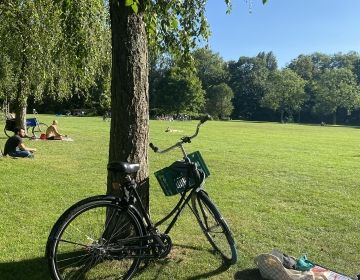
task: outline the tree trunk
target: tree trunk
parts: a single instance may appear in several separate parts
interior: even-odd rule
[[[336,125],[337,121],[337,112],[336,109],[334,113],[333,111],[333,125]]]
[[[139,191],[144,205],[148,210],[149,202],[148,141],[149,113],[148,82],[148,49],[147,38],[143,16],[143,1],[140,1],[139,11],[136,15],[129,6],[126,8],[123,1],[109,1],[110,9],[112,36],[112,70],[111,93],[111,122],[109,156],[109,161],[123,161],[140,164],[140,170],[137,174],[136,180],[140,183]],[[113,182],[119,182],[115,175],[108,172],[107,193],[117,195],[122,192],[120,188],[113,187]]]
[[[16,100],[15,115],[16,116],[15,118],[16,126],[22,128],[26,131],[27,131],[26,122],[26,110],[27,112],[26,100],[24,105],[23,101]]]
[[[284,123],[284,110],[281,110],[280,114],[281,112],[281,123]]]
[[[22,57],[20,78],[18,82],[17,88],[17,92],[15,102],[15,118],[16,126],[22,128],[26,131],[27,131],[26,124],[26,118],[27,100],[27,96],[25,92],[26,82],[27,82],[26,75],[27,60],[26,56],[22,53]]]

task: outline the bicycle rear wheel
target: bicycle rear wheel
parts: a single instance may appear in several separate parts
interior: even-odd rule
[[[5,126],[4,131],[5,135],[9,138],[14,134],[14,132],[6,129],[6,128]]]
[[[56,280],[87,279],[91,280],[100,279],[122,279],[124,280],[131,279],[138,268],[140,261],[139,257],[136,257],[133,248],[137,248],[141,247],[141,242],[138,238],[144,235],[144,229],[136,214],[129,209],[123,209],[116,204],[114,199],[106,199],[103,197],[93,197],[82,201],[73,206],[62,215],[54,226],[49,237],[46,251],[51,277]]]
[[[48,127],[48,125],[44,123],[38,122],[40,123],[36,123],[38,124],[32,128],[32,133],[34,137],[39,137],[42,133],[46,133],[46,131]]]
[[[237,260],[237,254],[234,239],[230,230],[226,222],[214,204],[207,195],[204,191],[200,190],[199,192],[195,192],[192,198],[192,209],[197,219],[200,226],[206,237],[214,249],[221,255],[223,259],[226,264],[235,264]]]
[[[5,127],[4,128],[4,134],[5,132],[6,136],[11,137],[13,135],[14,131],[15,127],[16,129],[16,124],[15,119],[6,119]]]

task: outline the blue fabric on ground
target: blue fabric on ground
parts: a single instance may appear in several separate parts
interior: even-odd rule
[[[297,260],[296,266],[296,270],[303,271],[307,271],[314,267],[315,265],[307,259],[306,255],[302,256]]]

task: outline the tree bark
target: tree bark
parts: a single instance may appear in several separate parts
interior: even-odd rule
[[[25,83],[27,82],[26,75],[27,60],[26,56],[22,53],[21,70],[20,68],[21,73],[20,78],[18,82],[17,89],[15,104],[15,120],[16,126],[22,128],[26,131],[27,131],[26,122],[27,100],[27,96],[25,92],[24,93],[24,88],[26,87]]]
[[[23,101],[16,100],[15,115],[16,116],[15,118],[16,126],[22,128],[26,131],[27,131],[26,122],[26,117],[27,107],[28,106],[24,105]],[[26,100],[25,103],[26,105]]]
[[[148,210],[149,204],[148,137],[149,117],[148,78],[148,45],[142,8],[143,1],[140,1],[140,5],[138,13],[134,13],[130,7],[125,7],[124,1],[109,1],[110,7],[111,26],[112,34],[112,70],[111,93],[111,121],[109,155],[109,161],[123,161],[140,164],[140,170],[136,176],[137,183],[141,181],[139,191],[144,205]],[[113,187],[113,182],[119,182],[119,178],[109,172],[108,174],[107,193],[117,195],[121,193],[121,188],[117,188]]]

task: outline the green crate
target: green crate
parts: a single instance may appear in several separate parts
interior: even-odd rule
[[[206,164],[199,151],[196,151],[192,153],[188,155],[188,156],[193,163],[194,161],[197,165],[197,168],[202,171],[205,175],[205,177],[208,177],[210,174],[210,172]]]
[[[188,167],[184,161],[177,161],[170,166],[162,169],[154,173],[165,195],[169,196],[178,194],[194,187],[195,185],[195,181],[193,178],[189,178],[189,173]],[[199,151],[197,151],[188,155],[189,159],[197,164],[198,169],[203,172],[207,178],[210,174],[210,173]]]

